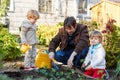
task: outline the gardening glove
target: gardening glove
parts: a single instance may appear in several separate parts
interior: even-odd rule
[[[50,52],[49,54],[49,58],[52,59],[54,58],[54,52]]]
[[[71,68],[72,68],[73,64],[74,56],[78,55],[77,54],[74,50],[67,62],[68,67]]]

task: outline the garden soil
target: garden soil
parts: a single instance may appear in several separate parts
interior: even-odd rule
[[[63,78],[52,78],[51,79],[49,75],[48,77],[41,74],[40,72],[42,69],[27,71],[25,71],[23,65],[24,56],[20,57],[22,58],[17,58],[16,60],[12,61],[3,61],[2,64],[3,66],[0,67],[0,74],[4,74],[11,78],[13,79],[11,80],[36,80],[36,78],[39,78],[37,80],[66,80],[65,77],[66,77],[64,74]],[[76,73],[75,72],[73,76],[72,74],[72,79],[70,78],[71,79],[67,78],[67,79],[72,80],[94,80],[92,78],[86,77],[85,77],[82,79],[78,78],[80,77],[81,74],[83,76],[78,69],[75,69]],[[114,71],[115,70],[109,70],[108,73],[109,71],[110,78],[107,80],[120,80],[120,75],[115,79],[113,79]],[[71,71],[67,70],[66,70],[62,67],[60,67],[60,71],[64,73],[68,73]],[[47,70],[48,75],[51,71],[50,69],[47,69]],[[54,77],[55,74],[56,76],[56,73],[54,73],[53,76]],[[31,79],[26,79],[28,78],[33,78]],[[80,75],[78,75],[79,73]]]

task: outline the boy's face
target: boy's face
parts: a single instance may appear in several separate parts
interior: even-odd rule
[[[92,37],[90,40],[91,45],[95,45],[99,43],[100,43],[100,39],[97,37]]]
[[[29,19],[32,24],[36,23],[37,19],[35,18],[31,18]]]

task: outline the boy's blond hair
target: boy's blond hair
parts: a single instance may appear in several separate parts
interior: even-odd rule
[[[97,37],[99,38],[100,43],[102,43],[102,34],[98,31],[94,31],[90,34],[90,38]]]
[[[39,13],[35,10],[29,10],[27,13],[27,19],[33,18],[38,19],[39,19]]]

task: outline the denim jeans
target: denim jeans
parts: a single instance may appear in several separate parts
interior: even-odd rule
[[[74,50],[75,49],[72,49],[68,50],[60,50],[56,51],[55,56],[54,55],[55,60],[59,61],[60,62],[61,62],[66,65],[68,60],[70,56]],[[80,68],[82,64],[82,62],[80,60],[85,58],[88,52],[89,48],[90,47],[87,47],[84,49],[75,56],[73,62],[74,65],[72,66]]]

